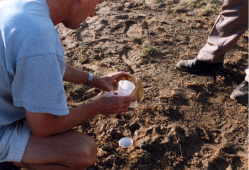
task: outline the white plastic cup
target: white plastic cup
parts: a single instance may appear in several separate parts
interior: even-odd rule
[[[128,80],[120,80],[118,83],[118,87],[117,91],[113,91],[107,92],[105,94],[110,97],[113,96],[128,96],[132,94],[132,93],[135,89],[135,84],[132,82]],[[135,102],[132,102],[129,107],[130,108],[136,108],[138,104],[136,100]]]
[[[120,82],[119,80],[117,94],[120,96],[128,96],[132,94],[132,93],[135,89],[135,84],[132,82],[128,80],[121,80]],[[138,105],[137,101],[133,102],[132,102],[129,107],[130,108],[136,108]]]
[[[118,83],[118,87],[117,94],[120,96],[127,96],[131,95],[135,88],[135,84],[130,81],[126,80],[120,80]]]

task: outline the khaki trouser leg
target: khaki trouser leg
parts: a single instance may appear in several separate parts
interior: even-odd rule
[[[199,53],[197,57],[198,60],[206,61],[215,63],[219,62],[223,62],[225,53],[230,49],[236,44],[236,42],[240,36],[242,34],[247,30],[248,26],[248,0],[224,0],[223,7],[222,5],[222,10],[214,25],[206,43],[203,48],[199,51]]]

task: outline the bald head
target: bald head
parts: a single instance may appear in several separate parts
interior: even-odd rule
[[[51,18],[54,24],[56,25],[60,23],[62,23],[67,27],[73,29],[78,28],[80,25],[87,17],[92,16],[95,14],[95,9],[97,4],[98,4],[103,0],[47,0],[50,11]]]

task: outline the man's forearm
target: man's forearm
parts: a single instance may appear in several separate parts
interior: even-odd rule
[[[87,104],[78,105],[80,106],[73,108],[70,109],[70,111],[69,115],[61,117],[58,117],[57,120],[60,126],[60,127],[57,128],[60,129],[68,130],[71,129],[76,126],[81,124],[92,118],[98,114],[99,114],[99,110],[95,103],[91,103],[91,102]],[[59,131],[61,130],[57,130]]]
[[[81,71],[67,64],[66,67],[66,68],[64,76],[64,81],[80,84],[86,84],[88,79],[88,73],[86,72]]]
[[[87,103],[89,104],[83,104],[71,109],[69,114],[65,116],[55,116],[48,113],[35,113],[27,112],[26,115],[27,120],[30,127],[32,131],[33,135],[40,136],[49,136],[64,132],[71,129],[76,126],[85,122],[98,114],[100,111],[99,107],[96,107],[96,103],[92,102]]]

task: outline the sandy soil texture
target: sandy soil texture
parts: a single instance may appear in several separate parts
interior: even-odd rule
[[[232,101],[229,96],[235,86],[245,78],[244,70],[247,66],[248,48],[248,34],[243,35],[234,49],[228,52],[225,61],[225,68],[223,72],[214,77],[192,75],[175,70],[175,64],[181,59],[189,59],[195,57],[199,50],[204,44],[208,34],[218,14],[221,5],[221,1],[195,0],[108,0],[99,5],[96,16],[87,20],[78,30],[68,30],[59,25],[59,29],[65,49],[67,61],[77,67],[101,75],[116,71],[128,71],[143,81],[145,92],[145,98],[135,110],[123,115],[109,117],[99,116],[79,127],[79,131],[94,137],[98,146],[98,162],[88,170],[205,170],[248,170],[248,163],[247,153],[248,111],[247,106]],[[75,106],[94,96],[100,92],[96,89],[90,89],[84,86],[77,86],[69,83],[65,83],[68,99],[71,106]],[[118,140],[125,135],[133,138],[135,144],[131,147],[126,149],[118,147]]]

